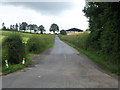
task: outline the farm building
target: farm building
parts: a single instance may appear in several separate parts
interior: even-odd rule
[[[66,30],[68,36],[69,35],[75,34],[83,32],[83,30],[75,28],[71,28],[71,29]]]

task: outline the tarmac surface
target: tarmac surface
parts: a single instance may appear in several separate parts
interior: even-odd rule
[[[47,50],[41,54],[32,57],[34,64],[24,69],[10,74],[2,77],[2,87],[5,88],[118,88],[118,80],[105,72],[98,66],[94,63],[86,56],[82,54],[81,54],[76,50],[62,41],[60,40],[58,36],[56,36],[55,39],[55,43],[54,47],[48,50]]]

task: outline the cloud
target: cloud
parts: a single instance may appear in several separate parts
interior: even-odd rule
[[[60,14],[66,10],[72,9],[74,7],[74,3],[70,2],[4,2],[3,4],[16,6],[20,6],[26,8],[26,9],[30,9],[34,10],[43,14],[49,14],[53,15]]]

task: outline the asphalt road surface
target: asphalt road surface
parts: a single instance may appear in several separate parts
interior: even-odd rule
[[[55,43],[54,47],[44,52],[43,53],[33,57],[32,58],[34,62],[34,64],[29,67],[11,74],[7,75],[2,77],[2,87],[5,88],[117,88],[118,86],[118,80],[115,78],[109,75],[105,72],[89,59],[85,56],[86,55],[81,54],[73,48],[63,42],[56,36]]]

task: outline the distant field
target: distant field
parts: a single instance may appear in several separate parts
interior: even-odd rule
[[[16,33],[20,34],[23,39],[23,43],[24,42],[28,41],[31,36],[37,36],[35,35],[39,36],[38,35],[42,37],[50,36],[52,35],[46,34],[42,35],[40,34],[36,34],[24,33],[19,32],[7,31],[0,31],[1,35],[0,33],[0,42],[1,44],[3,39],[4,41],[4,38],[8,36],[9,34]]]
[[[23,40],[28,40],[29,37],[33,35],[32,34],[24,33],[17,32],[7,31],[0,31],[1,34],[2,32],[1,36],[0,41],[2,40],[10,34],[15,33],[17,33],[21,35],[23,39]],[[26,39],[26,38],[27,38],[28,39]]]
[[[87,32],[85,33],[90,33],[90,31],[86,31],[82,32],[71,32],[66,34],[68,35],[72,35],[81,34]]]

